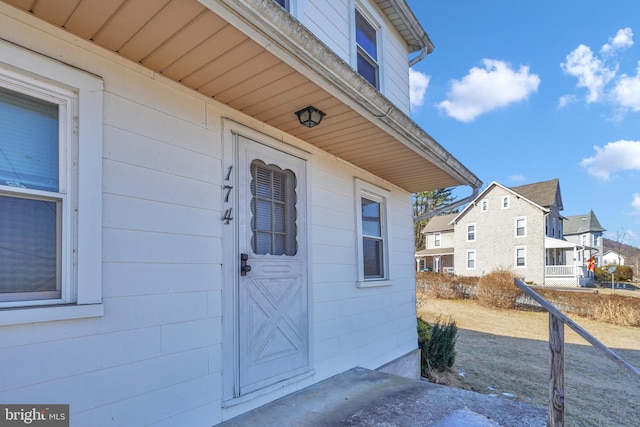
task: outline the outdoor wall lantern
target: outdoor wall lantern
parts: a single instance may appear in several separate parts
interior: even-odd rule
[[[319,124],[323,118],[326,114],[312,106],[309,106],[294,113],[298,116],[298,118],[300,123],[305,126],[311,128]]]

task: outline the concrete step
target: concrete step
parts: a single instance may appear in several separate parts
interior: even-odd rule
[[[435,384],[426,381],[411,379],[361,368],[355,368],[323,381],[220,424],[220,427],[261,426],[294,427],[354,427],[359,426],[402,427],[430,426],[441,427],[541,427],[547,424],[547,409],[532,405]]]

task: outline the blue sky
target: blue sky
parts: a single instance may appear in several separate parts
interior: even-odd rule
[[[624,243],[640,247],[640,0],[595,1],[591,0],[535,1],[489,0],[454,0],[440,1],[406,0],[436,46],[435,50],[412,68],[412,118],[487,185],[495,181],[509,187],[558,178],[564,203],[563,215],[578,215],[593,210],[606,231],[604,236],[615,240],[624,232]],[[459,199],[471,193],[469,188],[455,192]]]

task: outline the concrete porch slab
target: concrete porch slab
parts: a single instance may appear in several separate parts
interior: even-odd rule
[[[547,412],[545,408],[440,385],[360,368],[355,368],[222,423],[219,427],[261,426],[294,427],[348,427],[365,426],[394,427],[424,426],[445,427],[539,427],[546,426]]]

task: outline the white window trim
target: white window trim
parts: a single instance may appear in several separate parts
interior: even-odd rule
[[[481,212],[488,212],[489,210],[489,200],[487,199],[482,199],[480,202],[481,209],[480,207]]]
[[[356,29],[356,18],[355,14],[356,10],[373,26],[376,31],[376,36],[378,75],[378,89],[381,93],[385,93],[384,65],[384,34],[386,31],[382,18],[378,13],[369,3],[358,0],[350,1],[350,24],[351,28],[350,33],[352,41],[350,44],[351,60],[352,67],[357,71],[357,52]]]
[[[504,196],[502,196],[501,201],[501,208],[504,209],[508,209],[510,206],[510,199],[508,195]],[[506,206],[505,204],[506,201]]]
[[[103,316],[102,297],[102,151],[103,81],[95,76],[7,42],[0,41],[0,78],[14,83],[24,90],[43,94],[70,91],[76,94],[69,107],[68,126],[71,134],[65,145],[72,152],[70,160],[78,165],[67,177],[67,199],[65,216],[73,223],[73,227],[68,225],[64,243],[65,253],[61,256],[65,267],[62,286],[63,300],[24,301],[19,303],[0,303],[0,325],[26,323]]]
[[[515,238],[523,238],[527,237],[527,221],[526,217],[515,217],[514,220],[514,234]],[[524,223],[524,233],[523,235],[519,235],[517,234],[518,230],[518,221],[523,219]]]
[[[525,246],[518,246],[514,247],[514,268],[527,268],[527,247]],[[518,256],[518,250],[524,250],[524,265],[520,266],[517,264]]]
[[[435,232],[434,235],[434,247],[441,247],[442,240],[442,234],[439,232]]]
[[[475,249],[469,249],[465,251],[465,266],[466,270],[476,270],[477,266],[477,254]],[[471,267],[468,266],[469,256],[470,252],[474,254],[474,265],[475,266]]]
[[[371,287],[390,286],[392,283],[392,264],[389,259],[392,253],[391,244],[391,236],[389,224],[390,192],[367,182],[355,178],[355,201],[357,240],[356,244],[357,252],[357,281],[356,286],[360,288]],[[381,231],[383,242],[383,258],[384,278],[365,279],[364,274],[364,257],[362,245],[363,238],[362,227],[362,210],[361,201],[362,197],[366,197],[381,203]]]
[[[467,224],[466,225],[466,233],[465,238],[467,242],[475,242],[477,238],[477,228],[476,223],[469,223]],[[473,239],[469,239],[469,227],[472,226],[474,227],[473,234],[474,234],[474,238]]]

